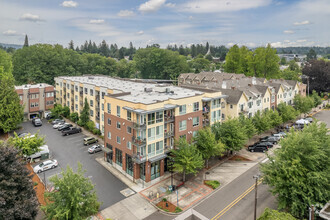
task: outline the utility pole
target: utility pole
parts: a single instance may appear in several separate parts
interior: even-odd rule
[[[260,176],[258,175],[254,175],[253,178],[254,178],[256,182],[255,183],[255,199],[254,214],[254,220],[256,220],[257,205],[257,191],[258,181]]]
[[[314,205],[312,205],[311,215],[312,213],[311,217],[311,220],[314,220]]]

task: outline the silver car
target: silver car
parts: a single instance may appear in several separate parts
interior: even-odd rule
[[[61,126],[65,124],[65,122],[60,122],[58,123],[53,125],[53,128],[56,129],[57,129]]]
[[[95,153],[101,151],[102,151],[102,145],[98,144],[94,145],[88,149],[88,151],[90,154]]]
[[[45,161],[38,165],[33,168],[33,169],[35,173],[39,173],[49,169],[52,169],[58,166],[58,164],[57,160],[53,159],[54,160],[49,160]]]

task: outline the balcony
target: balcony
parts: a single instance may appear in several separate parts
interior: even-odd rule
[[[100,121],[100,117],[98,116],[95,117],[96,121],[100,122],[98,121]]]
[[[210,112],[210,108],[208,106],[204,106],[203,109],[203,114],[206,114]]]
[[[166,116],[165,114],[164,118],[164,122],[167,123],[174,122],[174,116],[173,115],[171,116]]]
[[[132,139],[133,144],[139,147],[140,146],[146,145],[146,138],[141,139],[143,138],[139,137],[137,137],[133,136]]]
[[[63,98],[66,99],[66,95],[64,95]]]
[[[141,124],[139,123],[133,122],[133,128],[138,130],[145,129],[146,128],[146,124],[145,123]]]
[[[168,153],[169,152],[173,149],[175,148],[172,146],[165,146],[164,151],[164,153]]]
[[[164,138],[169,138],[174,136],[174,131],[170,131],[168,132],[164,132]]]
[[[71,88],[71,93],[74,94],[74,90],[72,89]]]
[[[203,119],[203,127],[211,125],[210,124],[210,123],[209,119]]]
[[[133,162],[139,164],[146,162],[146,155],[142,155],[139,153],[135,154],[133,154],[132,157]]]
[[[98,95],[95,96],[96,101],[99,101],[100,100],[100,96]]]
[[[83,96],[83,91],[81,91],[79,92],[80,96]]]
[[[100,106],[97,106],[95,107],[96,111],[100,111]]]
[[[64,86],[63,91],[66,92],[66,87],[65,88]]]
[[[83,106],[83,101],[80,101],[80,105]]]

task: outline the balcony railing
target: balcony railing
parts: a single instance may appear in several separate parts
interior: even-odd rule
[[[145,123],[141,124],[139,123],[133,122],[133,128],[136,129],[145,129],[146,128],[146,124]]]
[[[168,132],[164,132],[164,138],[167,138],[175,136],[174,135],[174,131],[170,131]]]
[[[64,86],[63,91],[66,92],[66,87],[65,88]]]
[[[141,146],[146,145],[146,138],[137,137],[133,136],[132,139],[133,144],[137,146]]]
[[[146,162],[146,155],[143,155],[139,153],[135,154],[133,154],[132,158],[133,162],[140,164]]]
[[[95,98],[98,102],[100,100],[100,96],[98,95],[96,95]]]
[[[203,107],[203,115],[205,113],[209,113],[210,112],[210,108],[208,107]]]
[[[166,153],[170,152],[173,148],[173,146],[165,146],[164,149],[165,154]]]
[[[205,119],[204,118],[203,123],[204,128],[205,126],[209,126],[210,124],[210,120],[209,119]]]
[[[74,90],[72,88],[71,93],[74,94]]]
[[[83,101],[80,101],[80,105],[83,106]]]
[[[164,121],[165,123],[169,123],[174,121],[174,116],[164,116]]]
[[[66,99],[66,95],[64,95],[63,98]]]

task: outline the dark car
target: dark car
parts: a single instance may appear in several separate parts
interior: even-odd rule
[[[268,151],[268,147],[262,144],[258,143],[259,144],[255,144],[253,145],[248,147],[248,150],[251,152],[264,152]]]
[[[273,145],[278,143],[278,142],[280,138],[278,137],[272,136],[268,136],[263,138],[262,137],[261,142],[269,142],[273,144]]]
[[[62,130],[62,135],[64,136],[74,134],[79,133],[81,132],[81,128],[75,127],[68,127],[70,128],[66,130]]]
[[[60,123],[65,123],[65,120],[61,119],[54,119],[51,124],[54,125]]]
[[[58,131],[61,131],[71,129],[69,128],[73,126],[74,125],[70,124],[67,123],[63,125],[58,128]]]
[[[38,126],[42,126],[42,122],[41,119],[37,118],[33,118],[32,120],[32,124],[36,127]]]

